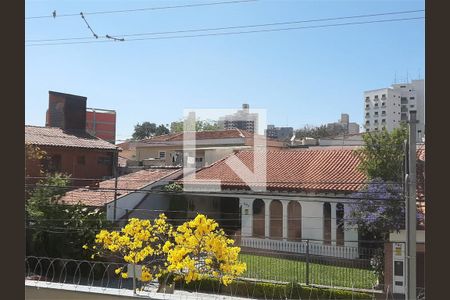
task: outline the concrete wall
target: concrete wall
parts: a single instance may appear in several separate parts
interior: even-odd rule
[[[91,300],[124,299],[136,299],[136,297],[121,295],[116,295],[93,293],[79,291],[75,291],[59,289],[36,287],[25,286],[25,299],[28,300],[65,300]]]

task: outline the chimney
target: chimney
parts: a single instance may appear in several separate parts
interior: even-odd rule
[[[86,127],[86,103],[87,99],[86,97],[50,91],[49,92],[49,106],[46,115],[46,127],[58,127],[64,130],[73,131],[85,131]]]

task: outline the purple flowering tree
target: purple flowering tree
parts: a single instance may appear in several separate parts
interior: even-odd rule
[[[360,233],[364,235],[370,235],[375,240],[386,239],[391,231],[398,231],[405,226],[405,209],[403,195],[403,190],[401,185],[393,183],[387,183],[379,179],[374,179],[362,190],[349,196],[354,201],[347,206],[344,219],[350,225],[356,225]]]

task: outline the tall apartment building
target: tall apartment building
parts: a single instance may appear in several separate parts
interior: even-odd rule
[[[425,131],[425,90],[424,79],[419,80],[413,80],[409,83],[392,84],[391,87],[367,91],[364,92],[365,114],[365,120],[364,127],[366,132],[382,130],[384,127],[388,132],[399,127],[402,122],[406,122],[409,117],[409,110],[417,110],[417,137],[419,141],[424,137]]]
[[[338,134],[355,134],[359,133],[359,126],[358,124],[353,122],[349,122],[349,115],[345,113],[341,113],[341,118],[337,121],[339,122],[329,123],[327,125],[327,129]]]
[[[242,104],[242,110],[238,110],[236,113],[219,118],[218,122],[219,128],[226,130],[235,129],[239,129],[248,131],[252,133],[258,133],[258,113],[249,113],[249,104]]]
[[[281,140],[286,140],[290,139],[293,135],[294,129],[293,131],[293,127],[276,127],[273,125],[267,125],[267,130],[266,128],[265,133],[266,137]]]

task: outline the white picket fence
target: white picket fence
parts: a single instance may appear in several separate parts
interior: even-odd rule
[[[249,248],[277,251],[292,253],[306,254],[308,245],[306,241],[297,242],[284,240],[278,240],[249,237],[241,237],[241,246]],[[359,257],[358,247],[354,247],[330,245],[325,245],[319,242],[309,241],[309,255],[316,255],[351,259],[355,259]]]

